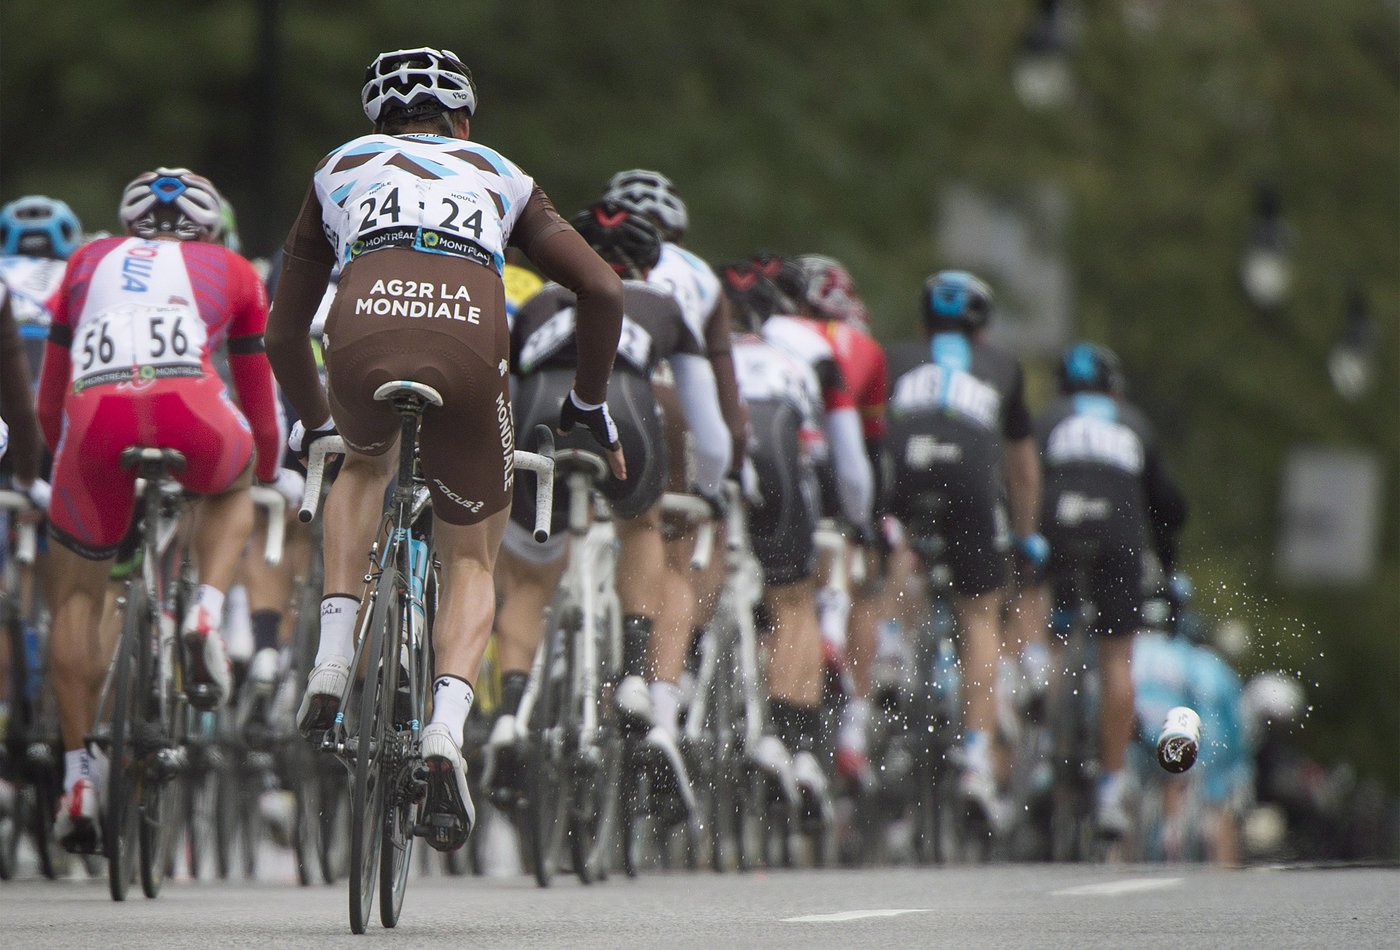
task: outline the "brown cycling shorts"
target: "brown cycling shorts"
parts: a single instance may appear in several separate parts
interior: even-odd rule
[[[344,268],[326,326],[326,362],[332,415],[340,434],[356,452],[379,456],[395,445],[401,422],[389,403],[373,399],[376,388],[392,380],[409,379],[432,387],[443,397],[443,406],[426,408],[419,437],[421,462],[436,515],[451,524],[473,524],[508,507],[512,494],[514,435],[509,389],[509,341],[502,280],[494,271],[464,259],[392,247],[359,257]]]

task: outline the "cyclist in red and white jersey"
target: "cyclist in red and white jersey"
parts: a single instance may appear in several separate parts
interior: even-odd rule
[[[806,321],[821,332],[830,345],[859,415],[865,446],[874,479],[874,514],[880,515],[880,459],[886,427],[885,413],[888,391],[885,351],[870,333],[867,310],[846,267],[828,256],[809,254],[794,259],[801,272],[804,297],[800,305]],[[871,674],[877,645],[880,571],[868,564],[865,583],[852,588],[848,610],[837,609],[837,616],[849,615],[845,639],[850,681],[854,691],[843,706],[837,737],[836,772],[859,787],[869,787],[873,780],[866,749]]]
[[[805,281],[796,262],[761,253],[752,261],[758,272],[769,279],[792,301],[795,314],[769,316],[762,325],[762,334],[765,340],[781,348],[811,366],[822,386],[823,417],[822,424],[830,464],[835,475],[837,500],[841,515],[862,539],[870,536],[874,491],[873,468],[864,444],[862,424],[851,389],[831,344],[817,322],[804,317]]]
[[[49,307],[52,319],[41,380],[38,412],[45,439],[55,456],[49,526],[54,570],[53,670],[65,747],[65,794],[58,818],[57,835],[69,848],[93,850],[97,845],[97,774],[82,741],[93,720],[105,659],[91,644],[113,558],[133,516],[135,472],[121,467],[120,454],[134,444],[179,450],[187,466],[174,476],[188,491],[202,496],[192,544],[201,582],[182,626],[191,702],[207,707],[223,703],[231,688],[230,668],[220,626],[224,598],[254,519],[248,491],[256,448],[256,473],[262,481],[275,479],[281,439],[271,371],[262,349],[267,300],[260,280],[247,260],[215,243],[221,223],[220,199],[210,182],[185,169],[160,169],[137,176],[123,193],[119,212],[129,236],[97,240],[77,250]],[[226,345],[241,412],[211,365],[211,352]]]

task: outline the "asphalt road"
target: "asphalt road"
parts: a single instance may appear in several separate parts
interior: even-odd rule
[[[1266,869],[1215,871],[1193,867],[1133,867],[1014,865],[920,869],[799,871],[740,874],[657,873],[632,881],[619,878],[588,888],[566,879],[543,891],[523,876],[466,878],[422,877],[412,880],[399,927],[387,932],[374,923],[365,938],[352,937],[348,929],[345,886],[298,888],[287,865],[266,867],[267,880],[251,884],[170,882],[158,900],[144,900],[137,887],[125,905],[113,905],[102,880],[49,882],[31,879],[0,884],[0,946],[19,948],[216,948],[313,947],[364,943],[454,947],[667,948],[829,947],[1082,948],[1363,948],[1400,947],[1400,869]]]

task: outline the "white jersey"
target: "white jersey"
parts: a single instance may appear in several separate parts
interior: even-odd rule
[[[64,261],[19,255],[0,257],[0,281],[9,292],[12,314],[18,324],[47,327],[51,321],[47,303],[62,281],[66,266]]]
[[[708,264],[696,255],[671,242],[664,242],[657,264],[652,268],[647,277],[648,282],[666,288],[680,305],[684,319],[697,339],[704,341],[709,320],[717,308],[722,288],[718,278]]]
[[[821,391],[818,380],[810,367],[787,352],[754,335],[747,334],[734,339],[732,353],[740,397],[745,403],[778,402],[786,403],[798,413],[803,429],[813,433],[820,432]]]
[[[534,180],[494,150],[462,139],[428,135],[392,135],[370,134],[353,140],[332,151],[314,174],[314,185],[322,210],[322,225],[342,264],[367,251],[386,246],[410,246],[416,250],[464,257],[502,272],[509,235],[534,188]]]

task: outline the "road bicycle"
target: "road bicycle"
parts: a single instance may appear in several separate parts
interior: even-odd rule
[[[566,838],[573,871],[584,884],[603,879],[610,869],[613,830],[618,820],[620,775],[623,755],[623,733],[611,698],[621,670],[621,610],[613,582],[616,559],[616,533],[605,502],[593,490],[608,474],[607,464],[598,454],[577,448],[554,451],[556,474],[566,485],[569,540],[568,558],[543,641],[535,657],[518,716],[526,735],[525,839],[537,884],[548,886],[560,863]]]
[[[332,727],[319,737],[318,748],[339,757],[350,773],[350,828],[349,915],[352,932],[364,934],[378,889],[380,922],[387,928],[396,926],[402,910],[415,835],[443,841],[451,836],[451,816],[423,813],[428,778],[419,743],[428,708],[432,666],[431,627],[437,597],[437,564],[432,552],[429,494],[417,466],[417,436],[424,411],[443,406],[442,396],[432,387],[412,380],[392,380],[375,389],[374,399],[389,402],[401,419],[398,476],[379,535],[372,548],[351,668],[364,674],[349,679]],[[537,474],[536,539],[547,540],[553,488],[552,436],[541,426],[542,453],[515,451],[515,469]],[[317,511],[327,455],[346,452],[340,438],[325,438],[311,447],[301,520],[309,523]]]
[[[37,545],[37,525],[29,516],[35,511],[26,494],[0,490],[0,509],[22,516],[13,522],[14,544],[6,537],[0,538],[0,619],[9,657],[9,678],[5,684],[9,701],[8,722],[0,755],[0,773],[14,784],[14,796],[7,811],[0,811],[0,879],[10,879],[17,870],[20,842],[29,836],[41,875],[53,880],[67,870],[67,855],[52,837],[52,822],[63,785],[62,745],[54,694],[48,683],[48,618],[39,601],[37,584],[32,584]]]

